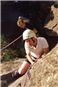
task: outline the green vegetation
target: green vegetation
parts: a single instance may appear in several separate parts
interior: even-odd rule
[[[3,60],[7,60],[14,59],[17,55],[16,51],[11,49],[7,49],[3,52],[2,53],[2,58]]]
[[[1,35],[1,48],[7,45],[7,42],[5,37],[3,36],[5,35]]]
[[[24,51],[21,47],[20,49],[15,48],[15,49],[12,47],[13,48],[9,47],[8,48],[2,51],[1,53],[2,59],[1,57],[2,62],[5,61],[13,60],[14,59],[19,58],[23,58],[24,56]],[[5,37],[3,35],[1,38],[1,46],[2,48],[8,44],[8,43]]]

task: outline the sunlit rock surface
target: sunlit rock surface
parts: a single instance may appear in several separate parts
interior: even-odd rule
[[[50,36],[58,36],[58,8],[54,7],[54,5],[51,6],[52,15],[51,16],[53,15],[53,19],[51,20],[50,18],[50,20],[45,26],[45,28],[47,28],[51,31],[52,29],[52,32],[51,33],[47,31],[47,34]],[[46,20],[47,22],[47,20],[49,17],[49,15]]]
[[[55,46],[56,47],[52,49],[51,52],[50,52],[46,55],[47,56],[39,60],[38,61],[32,68],[31,71],[31,76],[30,80],[27,80],[26,82],[26,86],[24,87],[58,87],[58,44]]]

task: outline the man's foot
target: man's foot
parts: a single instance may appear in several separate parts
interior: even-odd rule
[[[18,71],[14,71],[12,74],[12,79],[15,80],[21,77],[22,76],[24,75],[19,74]]]
[[[14,71],[12,74],[12,79],[15,80],[19,78],[20,76],[18,72],[19,71]]]

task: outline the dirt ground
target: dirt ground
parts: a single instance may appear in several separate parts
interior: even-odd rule
[[[16,70],[18,70],[18,67],[19,69],[22,63],[25,59],[23,58],[21,59],[20,57],[19,59],[11,60],[7,62],[0,63],[0,68],[1,66],[0,71],[0,75],[1,77],[0,82],[1,86],[0,87],[8,87],[8,85],[12,83],[14,80],[13,78],[12,80],[12,72]]]
[[[20,57],[20,59],[7,61],[7,62],[0,63],[1,70],[0,71],[0,75],[4,75],[5,74],[13,71],[19,68],[22,63],[24,59],[24,58],[21,59]]]

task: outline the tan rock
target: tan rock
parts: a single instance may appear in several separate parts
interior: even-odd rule
[[[32,68],[31,71],[31,77],[29,81],[25,81],[27,82],[27,85],[24,87],[58,87],[58,43],[55,48],[52,50],[51,51],[51,52],[46,55],[47,56],[39,60],[38,61]]]
[[[55,8],[53,4],[51,7],[51,11],[53,12],[53,16],[54,16],[53,20],[51,20],[43,27],[50,29],[48,30],[52,30],[51,35],[49,31],[49,34],[51,36],[57,36],[58,34],[58,8]],[[46,18],[46,20],[47,20],[47,19]]]

